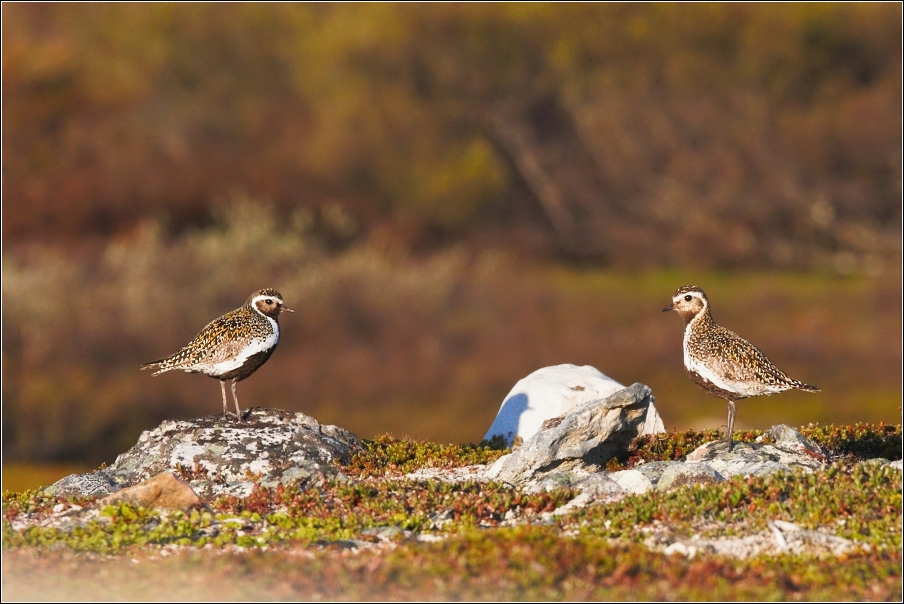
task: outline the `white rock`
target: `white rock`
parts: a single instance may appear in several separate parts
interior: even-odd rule
[[[631,494],[642,494],[652,490],[654,486],[651,480],[646,476],[637,470],[627,470],[614,472],[609,475],[611,479],[621,486],[625,491]]]
[[[538,432],[544,421],[565,415],[573,408],[587,402],[605,398],[626,387],[592,367],[564,364],[539,369],[517,382],[505,398],[495,419],[485,436],[486,440],[496,435],[502,435],[510,447],[517,436],[526,441]],[[643,434],[650,434],[665,431],[660,417],[651,403]]]
[[[557,474],[563,477],[574,470],[582,468],[593,468],[597,471],[613,458],[627,454],[631,442],[640,435],[653,397],[648,386],[636,383],[603,399],[594,399],[575,407],[564,416],[550,419],[543,423],[539,431],[505,458],[501,468],[494,464],[489,473],[494,479],[523,485],[552,474]]]

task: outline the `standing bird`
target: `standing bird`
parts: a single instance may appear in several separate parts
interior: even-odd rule
[[[686,324],[683,346],[685,368],[692,381],[708,393],[724,399],[728,402],[728,417],[727,436],[728,450],[732,450],[732,436],[735,413],[735,401],[754,396],[768,395],[792,389],[819,391],[816,387],[791,378],[769,361],[763,353],[750,343],[733,332],[716,324],[712,318],[707,297],[701,288],[694,286],[682,286],[673,294],[672,303],[663,312],[674,310],[680,314]]]
[[[156,369],[154,376],[173,370],[202,373],[220,380],[223,400],[224,419],[228,417],[226,390],[226,381],[231,379],[231,389],[236,408],[236,416],[239,423],[243,421],[236,394],[236,383],[248,377],[266,362],[276,348],[279,340],[278,316],[283,312],[295,312],[283,304],[282,295],[274,289],[260,289],[251,295],[243,306],[216,319],[203,328],[199,334],[181,350],[169,357],[142,365],[140,369]]]

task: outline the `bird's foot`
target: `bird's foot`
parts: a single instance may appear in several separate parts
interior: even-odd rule
[[[237,414],[231,411],[224,413],[224,420],[229,421],[230,418],[235,418],[237,423],[244,423],[243,416],[248,412],[246,411],[241,414]]]

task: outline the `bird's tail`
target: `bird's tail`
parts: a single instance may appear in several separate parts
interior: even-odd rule
[[[162,359],[155,361],[145,363],[140,366],[140,370],[156,370],[151,376],[155,376],[168,371],[174,368],[169,362],[169,359]]]
[[[792,383],[795,388],[798,389],[810,392],[820,392],[820,389],[818,387],[801,382],[797,380],[792,379]]]

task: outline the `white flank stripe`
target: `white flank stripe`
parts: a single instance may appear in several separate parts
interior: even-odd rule
[[[232,359],[226,360],[209,367],[202,372],[212,375],[220,375],[239,368],[252,356],[265,351],[271,348],[277,344],[279,339],[279,328],[277,322],[269,317],[265,317],[271,322],[274,331],[265,339],[258,339],[252,340],[250,344],[243,349],[239,355]]]
[[[770,385],[752,381],[737,381],[727,380],[714,372],[704,364],[691,358],[689,354],[688,343],[692,325],[696,320],[696,316],[686,328],[684,339],[684,364],[688,370],[696,373],[702,378],[719,388],[743,396],[767,395],[784,391],[789,389],[778,384]]]

